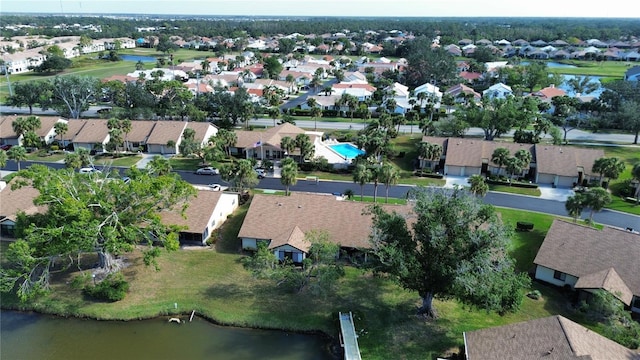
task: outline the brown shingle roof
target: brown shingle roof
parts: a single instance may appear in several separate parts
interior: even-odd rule
[[[633,298],[633,294],[624,281],[617,273],[613,267],[580,277],[574,286],[575,288],[582,289],[605,289],[627,305],[630,305]]]
[[[557,315],[549,317],[497,327],[468,332],[464,333],[466,351],[468,360],[540,360],[544,359],[565,360],[573,359],[596,360],[608,360],[612,359],[625,360],[635,360],[640,359],[639,354],[580,325],[561,316]]]
[[[108,135],[109,131],[107,124],[107,120],[103,119],[91,119],[93,120],[88,120],[73,139],[73,143],[102,143]]]
[[[264,132],[252,131],[236,131],[237,138],[236,147],[241,148],[253,148],[255,144],[259,141],[266,145],[270,145],[279,148],[283,137],[288,136],[295,139],[298,134],[304,134],[306,131],[290,123],[283,123],[283,124],[270,128]],[[314,138],[310,135],[312,142]]]
[[[17,134],[16,133],[13,129],[12,125],[13,121],[19,116],[2,116],[1,120],[0,121],[0,138],[6,139],[17,138]]]
[[[208,222],[223,192],[204,190],[199,190],[197,196],[189,200],[189,205],[184,213],[185,218],[181,214],[182,207],[178,205],[171,210],[161,212],[161,218],[163,223],[167,224],[185,226],[187,227],[187,232],[202,233],[208,224]]]
[[[443,145],[443,154],[446,154],[445,164],[451,166],[471,166],[480,167],[484,160],[488,160],[492,165],[497,166],[490,161],[493,153],[498,148],[507,148],[512,156],[519,150],[523,149],[527,150],[533,154],[533,145],[529,144],[523,144],[504,142],[487,141],[476,139],[450,138],[423,137],[423,141],[427,141],[431,143],[437,143]]]
[[[59,117],[45,116],[38,116],[40,120],[41,124],[40,128],[36,130],[36,134],[40,137],[43,137],[47,135],[53,128],[55,124],[61,120],[61,118]]]
[[[129,142],[137,142],[144,143],[150,135],[155,125],[155,121],[131,121],[132,126],[131,130],[126,136],[126,140]]]
[[[25,186],[18,189],[12,190],[9,183],[5,188],[0,191],[0,221],[3,221],[5,218],[14,221],[16,220],[16,215],[21,211],[29,215],[35,214],[40,212],[44,212],[46,208],[45,206],[37,206],[33,204],[33,200],[40,194],[38,190],[30,186]]]
[[[370,248],[369,237],[372,225],[372,215],[363,215],[369,204],[358,202],[336,200],[334,196],[323,194],[293,193],[289,196],[280,196],[256,194],[252,200],[251,204],[239,233],[237,237],[244,238],[269,239],[282,243],[284,236],[288,237],[297,226],[304,233],[312,230],[327,231],[331,241],[338,243],[344,247],[358,248],[363,249]],[[388,205],[384,207],[388,211],[409,212],[408,206]]]
[[[604,289],[610,288],[615,291],[621,291],[621,300],[628,302],[628,293],[624,295],[624,285],[635,295],[640,297],[640,241],[640,235],[606,226],[600,230],[560,220],[555,220],[548,232],[542,244],[534,261],[535,264],[575,276],[581,280],[586,277],[581,283],[582,287],[590,288],[599,282]],[[615,278],[616,274],[625,285]],[[611,273],[611,268],[615,269],[615,274]]]
[[[207,132],[212,125],[210,123],[206,122],[190,122],[188,123],[187,124],[187,128],[193,129],[195,132],[195,138],[194,136],[195,141],[201,143],[209,139],[205,139]]]
[[[165,145],[171,140],[177,143],[180,139],[182,135],[184,129],[187,124],[186,122],[174,121],[157,121],[148,139],[147,140],[147,144],[154,144]]]
[[[81,130],[89,120],[71,119],[67,122],[68,131],[63,135],[62,140],[67,141],[73,141],[76,136]],[[56,136],[56,139],[60,139],[60,136]]]
[[[564,176],[576,176],[578,172],[577,168],[582,167],[585,175],[592,175],[592,166],[596,159],[601,158],[605,156],[604,151],[600,149],[584,149],[565,146],[566,147],[551,145],[535,145],[535,156],[537,167],[537,172],[541,174],[554,174]]]
[[[26,118],[32,115],[21,115],[19,116],[3,116],[0,122],[0,136],[3,138],[15,138],[18,136],[13,129],[12,125],[15,119],[21,117]],[[37,116],[40,120],[41,124],[40,128],[36,130],[36,134],[40,137],[46,136],[51,130],[56,122],[57,122],[62,118],[51,116]]]
[[[273,249],[285,245],[289,245],[298,249],[305,252],[309,251],[311,243],[305,239],[305,234],[297,225],[292,229],[288,229],[282,234],[272,239],[269,245],[269,249]]]

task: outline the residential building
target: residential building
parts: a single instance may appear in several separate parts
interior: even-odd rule
[[[534,261],[536,266],[535,275],[536,279],[561,287],[567,287],[579,291],[583,298],[593,291],[601,289],[609,292],[630,308],[634,312],[640,313],[640,254],[640,235],[631,231],[607,227],[600,229],[556,219],[548,231]]]
[[[564,359],[606,360],[615,359],[636,360],[640,359],[640,354],[617,343],[560,315],[556,315],[502,326],[467,332],[463,332],[465,355],[466,360],[503,360],[510,359],[517,360]]]

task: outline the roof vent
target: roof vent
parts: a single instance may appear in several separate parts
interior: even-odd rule
[[[298,205],[298,208],[302,208],[302,205]]]

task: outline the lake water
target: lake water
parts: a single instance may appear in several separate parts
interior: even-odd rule
[[[136,62],[140,61],[144,63],[154,63],[158,61],[155,57],[136,55],[119,55],[120,58],[125,61],[132,61]]]
[[[98,360],[157,359],[275,359],[286,360],[303,359],[320,360],[333,359],[329,349],[329,342],[318,336],[287,333],[278,331],[269,331],[217,326],[201,318],[194,317],[193,322],[188,322],[188,317],[183,317],[187,322],[182,324],[168,323],[166,318],[126,322],[118,321],[100,321],[71,318],[62,318],[37,314],[8,311],[2,310],[0,314],[0,360],[25,359],[53,360],[86,359]]]
[[[573,65],[556,62],[552,61],[547,61],[546,64],[548,68],[577,68],[577,66]],[[525,61],[521,61],[520,64],[523,65],[527,65],[531,62]]]

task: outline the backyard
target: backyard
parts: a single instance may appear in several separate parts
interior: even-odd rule
[[[532,287],[542,293],[542,300],[526,298],[520,311],[502,316],[466,307],[455,301],[436,300],[435,305],[440,315],[436,321],[427,321],[414,315],[420,299],[415,292],[404,290],[387,278],[375,276],[367,270],[347,266],[346,275],[340,282],[335,292],[323,297],[312,296],[308,293],[292,294],[281,291],[271,281],[254,279],[240,264],[241,257],[237,235],[248,207],[244,205],[228,219],[221,231],[214,234],[215,241],[212,247],[199,250],[171,252],[160,257],[160,272],[144,266],[140,252],[127,256],[129,265],[123,270],[132,288],[124,300],[114,303],[92,302],[83,297],[79,290],[72,289],[67,283],[80,272],[76,270],[56,276],[52,294],[24,305],[18,304],[15,299],[3,295],[3,306],[33,309],[44,312],[104,319],[134,319],[174,314],[173,303],[177,301],[182,309],[191,309],[217,322],[239,326],[308,331],[321,331],[332,336],[337,333],[337,311],[353,311],[362,355],[366,359],[413,358],[432,359],[452,351],[458,352],[463,343],[462,332],[558,314],[580,320],[557,290],[535,282]],[[552,216],[499,208],[503,221],[511,227],[520,219],[534,223],[534,230],[530,232],[514,232],[511,250],[520,271],[532,269],[532,261],[552,221]]]

